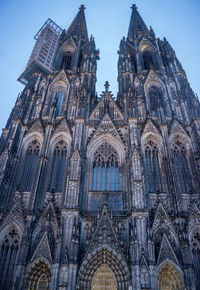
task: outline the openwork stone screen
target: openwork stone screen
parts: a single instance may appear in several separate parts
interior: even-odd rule
[[[106,142],[104,142],[97,150],[94,155],[93,168],[92,190],[97,191],[118,191],[119,189],[119,165],[117,152],[115,150],[111,145]]]

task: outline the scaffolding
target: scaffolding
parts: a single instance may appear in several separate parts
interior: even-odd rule
[[[21,75],[18,80],[24,84],[26,84],[28,80],[28,78],[30,74],[34,69],[39,67],[40,68],[48,73],[50,73],[54,71],[53,65],[54,57],[57,49],[59,38],[63,30],[53,21],[50,19],[48,19],[33,38],[37,41],[36,42],[30,57],[24,72]]]

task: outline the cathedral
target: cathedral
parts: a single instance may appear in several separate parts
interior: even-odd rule
[[[119,45],[118,56],[118,92],[115,97],[109,89],[109,82],[105,80],[105,86],[101,95],[96,94],[96,74],[100,51],[96,50],[94,36],[88,36],[85,14],[83,4],[68,29],[62,29],[49,18],[35,36],[35,45],[25,69],[18,79],[25,87],[18,97],[0,139],[0,290],[7,290],[154,290],[200,290],[200,103],[190,86],[185,72],[168,40],[157,38],[152,28],[148,28],[139,13],[137,7],[133,5],[127,37],[123,37]]]

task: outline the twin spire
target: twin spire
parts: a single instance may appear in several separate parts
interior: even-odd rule
[[[132,10],[131,20],[130,21],[128,33],[128,38],[129,40],[133,40],[133,39],[141,36],[145,34],[149,35],[149,31],[145,23],[137,10],[137,7],[134,3],[131,8]]]
[[[81,5],[79,9],[79,11],[72,22],[72,23],[69,28],[68,27],[67,33],[72,36],[76,39],[86,40],[88,39],[88,35],[86,22],[84,10],[85,10],[85,6],[83,5]]]
[[[78,12],[67,31],[67,33],[75,38],[75,39],[88,40],[88,35],[86,22],[84,10],[85,10],[85,6],[81,5]],[[137,8],[135,4],[133,4],[131,8],[132,8],[132,12],[128,33],[128,39],[132,41],[135,37],[146,34],[149,34],[149,31],[145,23],[140,15],[137,10]]]

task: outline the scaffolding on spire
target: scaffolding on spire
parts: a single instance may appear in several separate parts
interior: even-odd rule
[[[58,42],[60,36],[63,30],[56,23],[50,19],[48,19],[40,29],[34,37],[36,41],[35,45],[33,49],[30,57],[24,72],[22,73],[18,79],[21,83],[26,84],[30,74],[32,74],[34,70],[39,68],[48,73],[50,73],[54,70],[53,66],[53,62],[56,50],[57,50]]]

